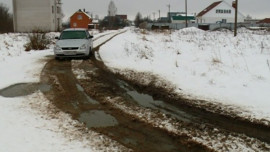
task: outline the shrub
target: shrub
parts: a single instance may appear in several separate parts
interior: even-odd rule
[[[139,28],[142,29],[146,29],[147,27],[148,22],[147,24],[147,22],[143,22],[139,24]]]
[[[222,63],[223,62],[219,59],[214,57],[212,59],[212,64],[214,65]]]
[[[46,32],[43,32],[39,30],[35,31],[31,32],[33,33],[28,34],[29,41],[28,43],[24,45],[25,49],[25,51],[36,50],[41,50],[48,49],[48,47],[50,43],[50,39],[46,36]]]

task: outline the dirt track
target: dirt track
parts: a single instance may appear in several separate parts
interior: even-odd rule
[[[212,113],[207,112],[203,109],[197,108],[187,104],[183,99],[175,98],[170,98],[165,96],[166,90],[162,90],[163,94],[160,94],[160,88],[142,87],[131,81],[126,81],[122,76],[111,74],[101,62],[92,57],[90,60],[83,61],[79,60],[61,60],[63,61],[50,60],[46,65],[42,72],[41,83],[52,86],[49,92],[47,89],[44,93],[49,100],[61,110],[72,115],[73,118],[82,122],[89,128],[95,131],[105,135],[125,146],[135,151],[212,151],[213,149],[194,141],[191,137],[209,136],[209,138],[216,137],[212,140],[221,140],[228,141],[237,139],[246,140],[246,145],[252,144],[258,142],[260,150],[265,151],[269,150],[262,141],[269,143],[270,131],[266,126],[262,126]],[[163,114],[172,119],[172,123],[180,130],[184,128],[189,132],[188,134],[171,132],[144,119],[141,119],[125,110],[118,107],[122,105],[139,112],[141,109],[145,109],[154,115],[153,119],[164,120]],[[223,150],[230,150],[230,144],[223,144]],[[158,99],[154,99],[150,94],[159,94]],[[214,134],[221,134],[225,136],[220,139]],[[82,72],[84,77],[73,73],[79,73]],[[230,140],[228,136],[234,136]],[[139,93],[135,88],[140,89]],[[143,100],[152,100],[151,102]],[[218,131],[214,130],[218,127]]]
[[[44,93],[59,109],[72,115],[74,119],[84,122],[87,126],[96,131],[106,135],[119,142],[125,146],[136,151],[207,151],[207,148],[191,141],[187,142],[187,137],[176,136],[165,131],[152,126],[146,123],[141,122],[135,118],[122,112],[121,110],[115,108],[110,104],[105,101],[107,97],[114,97],[121,96],[125,93],[117,84],[117,78],[113,75],[95,67],[90,61],[83,62],[80,66],[90,71],[95,71],[95,76],[91,77],[91,80],[85,80],[84,84],[81,89],[80,83],[76,79],[71,70],[71,60],[63,61],[50,60],[43,71],[42,78],[42,82],[50,84],[52,87],[51,91]],[[98,121],[107,120],[97,126],[94,122],[87,121],[87,113],[91,118],[91,112],[94,113],[98,111],[105,114],[99,115]],[[116,121],[116,123],[111,125],[106,123],[109,121]],[[111,117],[107,118],[109,114]],[[94,125],[96,127],[90,127]]]

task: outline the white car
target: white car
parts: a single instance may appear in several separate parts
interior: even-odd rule
[[[58,59],[64,57],[77,57],[90,58],[91,54],[92,54],[93,44],[93,39],[92,41],[93,36],[89,34],[88,30],[86,29],[82,29],[77,28],[73,29],[67,29],[63,31],[62,32],[60,36],[55,38],[58,39],[54,48],[55,59]]]

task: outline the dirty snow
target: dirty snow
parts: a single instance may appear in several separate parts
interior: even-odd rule
[[[118,36],[100,48],[100,56],[107,66],[121,71],[125,74],[125,71],[147,72],[155,75],[170,82],[170,85],[175,86],[175,92],[182,94],[189,98],[196,99],[202,99],[212,103],[226,107],[236,112],[240,116],[255,119],[265,119],[270,121],[270,96],[269,92],[270,88],[270,33],[265,31],[251,31],[244,29],[240,29],[237,37],[233,37],[233,32],[225,31],[206,32],[195,28],[188,28],[177,31],[156,33],[154,32],[141,31],[136,29],[132,29],[125,33]]]
[[[150,109],[143,108],[139,106],[134,106],[126,105],[126,102],[123,102],[120,97],[113,98],[107,97],[107,101],[114,105],[115,107],[120,109],[124,112],[135,117],[144,122],[149,123],[158,128],[164,129],[177,135],[182,136],[186,136],[193,140],[206,146],[214,151],[222,151],[220,152],[227,151],[233,152],[246,151],[252,152],[261,151],[269,151],[270,145],[261,141],[257,139],[246,136],[241,134],[237,134],[225,132],[216,128],[211,128],[203,124],[196,126],[191,127],[191,124],[186,124],[182,122],[176,121],[169,117],[164,114],[158,112],[154,112]],[[159,117],[162,116],[162,118]]]
[[[79,125],[78,122],[72,120],[70,116],[61,112],[57,112],[54,116],[47,116],[47,112],[51,110],[52,106],[48,100],[44,96],[41,92],[37,91],[31,95],[23,97],[9,98],[0,97],[0,151],[17,152],[41,151],[48,152],[69,152],[110,151],[119,151],[119,145],[106,137],[90,131],[85,134],[90,136],[87,137],[80,134],[73,125]],[[27,41],[27,34],[9,33],[11,34],[0,34],[0,75],[1,79],[0,84],[0,90],[14,84],[34,82],[39,82],[41,70],[49,59],[53,59],[53,50],[51,49],[40,51],[35,51],[25,52],[23,46]],[[53,37],[60,34],[58,33],[50,33],[49,36]],[[95,36],[104,35],[106,33],[101,33],[95,32]]]
[[[229,151],[233,152],[244,151],[254,152],[259,151],[270,151],[270,145],[261,141],[257,139],[246,136],[242,134],[232,133],[228,131],[221,129],[213,128],[204,123],[198,124],[188,123],[180,120],[176,120],[175,118],[160,111],[155,109],[145,107],[135,104],[131,104],[124,99],[120,96],[108,96],[103,100],[104,104],[109,104],[115,108],[121,110],[125,115],[129,115],[136,120],[142,121],[155,127],[160,129],[165,130],[176,135],[187,137],[191,140],[206,146],[214,151]],[[81,64],[81,61],[74,60],[72,63],[72,70],[74,74],[78,80],[91,80],[91,76],[97,74],[93,71],[85,71],[77,67]],[[83,82],[78,81],[82,84]]]

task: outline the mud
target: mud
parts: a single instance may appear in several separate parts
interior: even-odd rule
[[[114,103],[108,102],[108,99],[119,99],[126,105],[143,107],[152,111],[157,111],[167,115],[172,118],[177,122],[180,122],[182,126],[190,129],[197,133],[209,132],[209,136],[215,136],[214,128],[217,128],[226,135],[240,136],[245,135],[249,137],[256,138],[266,143],[270,143],[270,130],[269,126],[254,123],[231,116],[223,115],[221,110],[214,112],[206,110],[207,108],[198,106],[178,95],[171,94],[169,90],[157,87],[151,84],[147,86],[142,85],[136,81],[127,78],[121,75],[112,73],[105,67],[103,63],[93,58],[79,63],[76,68],[83,70],[88,78],[78,80],[74,75],[72,71],[71,60],[50,60],[43,69],[41,76],[41,82],[37,84],[19,84],[0,90],[0,95],[4,96],[16,96],[27,95],[37,90],[41,90],[50,101],[59,109],[71,115],[75,119],[85,124],[85,127],[105,135],[125,146],[135,151],[156,152],[163,152],[167,151],[171,152],[202,151],[213,151],[207,147],[192,140],[189,136],[183,135],[178,135],[152,125],[146,122],[132,116],[114,106]],[[99,46],[93,50],[98,52]],[[194,103],[199,102],[205,101],[194,101]],[[247,141],[248,144],[254,141]],[[14,94],[17,90],[19,94]],[[197,126],[207,126],[201,128]],[[267,151],[267,147],[263,150]]]
[[[269,129],[266,128],[262,129],[264,126],[259,127],[255,125],[250,123],[246,126],[242,121],[231,118],[229,119],[217,113],[212,113],[208,112],[203,109],[196,108],[191,105],[179,104],[179,101],[165,100],[169,98],[157,98],[149,94],[154,93],[160,93],[161,90],[156,89],[155,87],[148,86],[147,89],[134,89],[136,88],[140,88],[136,85],[130,85],[134,83],[129,83],[120,77],[109,72],[106,68],[102,62],[93,59],[88,61],[82,62],[77,68],[82,69],[86,72],[90,79],[80,80],[80,82],[88,95],[95,97],[102,101],[106,100],[106,96],[112,98],[116,97],[120,100],[124,100],[125,104],[132,106],[132,104],[136,104],[142,107],[153,109],[161,112],[179,121],[182,127],[189,128],[193,128],[194,132],[201,132],[208,131],[210,136],[215,136],[215,131],[210,131],[215,129],[213,128],[219,128],[224,135],[227,136],[231,135],[237,137],[236,133],[240,133],[239,135],[243,134],[247,135],[251,137],[257,138],[263,141],[268,142]],[[188,147],[190,152],[190,144],[192,149],[196,151],[202,150],[203,151],[210,151],[206,148],[197,143],[191,142],[190,138],[186,137],[177,137],[179,143],[185,143],[182,147]],[[85,67],[95,67],[95,73],[93,70],[85,69]],[[137,123],[142,121],[131,118]],[[248,141],[248,138],[247,143],[251,143],[254,141]],[[109,103],[104,102],[105,105]],[[233,126],[236,128],[229,128]],[[170,134],[168,131],[166,135]],[[217,122],[223,122],[221,123],[215,123]],[[201,128],[200,126],[206,126]],[[245,140],[245,136],[243,139]],[[267,149],[261,148],[265,150]],[[254,133],[257,132],[258,134]]]
[[[191,120],[195,120],[197,116],[191,115],[169,103],[167,103],[161,100],[155,100],[152,96],[148,94],[140,93],[133,88],[131,86],[124,82],[119,80],[119,86],[124,89],[125,89],[126,93],[127,94],[131,97],[132,101],[133,101],[143,107],[148,108],[154,109],[158,110],[175,118],[182,121],[187,122],[191,122]]]
[[[90,72],[95,71],[95,76],[85,82],[83,86],[78,85],[79,83],[71,72],[71,60],[62,61],[50,60],[43,70],[41,78],[42,83],[48,84],[52,87],[50,91],[44,93],[48,99],[60,109],[65,112],[71,114],[73,118],[82,122],[91,129],[108,136],[126,147],[133,149],[135,151],[152,151],[159,152],[169,151],[173,152],[186,151],[210,151],[208,148],[192,141],[190,141],[188,137],[172,135],[165,131],[154,127],[148,124],[135,120],[132,116],[128,115],[108,104],[104,101],[108,96],[113,97],[122,96],[125,90],[118,86],[118,80],[113,75],[91,65],[86,61],[86,65],[82,63],[81,68],[87,67],[86,71]],[[95,105],[93,102],[89,102],[88,97],[95,101]]]
[[[108,114],[107,115],[104,111],[92,110],[91,111],[85,112],[80,115],[79,120],[80,121],[84,123],[85,123],[88,128],[99,127],[109,127],[118,125],[118,121],[112,116]]]
[[[190,137],[176,135],[139,120],[114,107],[111,103],[106,102],[107,98],[119,98],[124,101],[126,105],[131,105],[135,104],[143,107],[160,111],[183,123],[183,126],[196,129],[201,124],[205,124],[209,128],[219,128],[224,130],[224,134],[234,133],[238,133],[253,137],[269,143],[269,128],[262,126],[258,126],[248,122],[226,117],[216,113],[212,113],[185,103],[189,102],[182,102],[177,98],[169,98],[162,94],[156,95],[161,92],[167,92],[159,88],[151,87],[141,87],[134,83],[129,81],[118,75],[115,75],[107,70],[102,63],[96,60],[92,56],[91,60],[81,62],[77,68],[84,70],[89,78],[78,81],[73,74],[71,64],[72,60],[66,60],[60,61],[52,60],[48,62],[42,72],[41,79],[41,83],[51,87],[43,92],[50,101],[63,111],[71,114],[73,118],[82,122],[88,128],[105,135],[125,146],[135,151],[183,151],[212,151],[204,146],[191,140]]]
[[[230,115],[224,114],[224,111],[218,109],[222,109],[215,105],[210,105],[199,106],[193,103],[203,102],[208,103],[207,101],[199,100],[192,100],[186,99],[179,95],[171,93],[171,91],[160,87],[155,86],[153,82],[145,86],[139,83],[136,80],[127,78],[124,75],[116,74],[113,76],[117,79],[119,87],[123,88],[128,95],[130,95],[135,102],[144,107],[148,107],[154,109],[156,109],[177,119],[188,123],[192,123],[196,125],[204,124],[209,126],[213,128],[220,128],[226,132],[232,132],[246,135],[250,137],[256,138],[266,143],[270,143],[270,126],[267,126],[261,123],[252,122],[248,120],[238,117],[232,114]],[[103,62],[99,61],[93,61],[96,67],[98,67],[103,70],[109,72],[110,70],[105,66]],[[140,75],[134,77],[137,79],[140,80]],[[213,111],[209,111],[210,107],[214,109]],[[153,80],[158,80],[157,78],[153,77]],[[206,108],[205,106],[210,106]]]
[[[150,95],[153,99],[158,100],[166,101],[166,103],[175,108],[177,108],[184,113],[188,114],[190,119],[188,120],[194,123],[203,123],[211,125],[209,126],[214,126],[232,132],[243,134],[263,141],[270,144],[270,126],[267,126],[261,123],[254,122],[238,117],[232,113],[229,115],[225,112],[220,109],[223,109],[215,105],[207,104],[195,105],[199,102],[203,102],[207,103],[207,101],[203,101],[193,100],[186,99],[176,94],[172,94],[170,91],[163,88],[157,87],[153,84],[147,85],[149,86],[140,85],[138,82],[127,79],[124,76],[118,75],[118,78],[120,78],[127,82],[137,90],[146,94]],[[211,109],[212,108],[215,110],[211,111]]]

